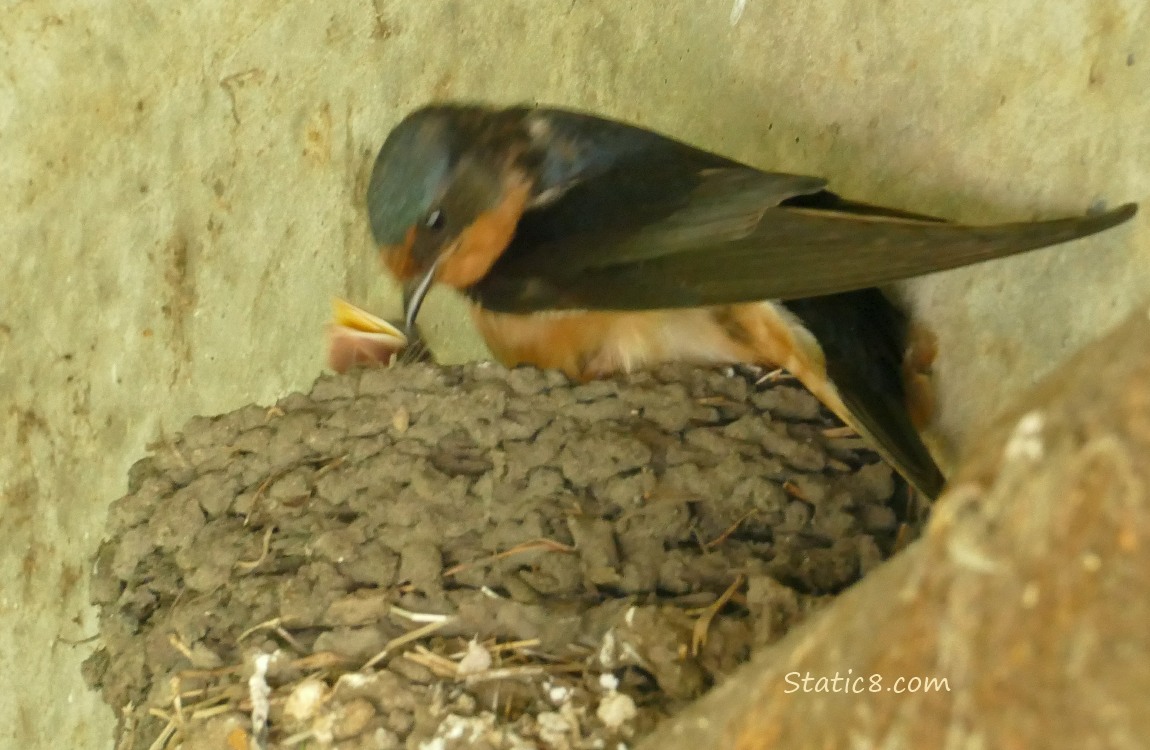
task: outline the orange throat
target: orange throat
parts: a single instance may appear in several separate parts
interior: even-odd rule
[[[531,185],[525,180],[517,179],[505,190],[503,200],[492,209],[483,213],[460,235],[453,249],[449,250],[439,265],[436,280],[458,289],[469,287],[484,277],[511,242],[530,195]]]

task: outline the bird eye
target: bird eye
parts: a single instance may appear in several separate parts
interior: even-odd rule
[[[442,210],[436,209],[428,214],[425,224],[427,228],[434,229],[441,229],[444,225],[445,221]]]

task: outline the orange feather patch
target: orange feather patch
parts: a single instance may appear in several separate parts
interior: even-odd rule
[[[383,245],[380,250],[384,263],[397,281],[405,281],[415,276],[416,272],[414,261],[412,257],[411,250],[414,244],[417,229],[413,226],[408,229],[403,243],[392,245]]]
[[[510,243],[530,195],[531,186],[528,182],[517,181],[506,191],[502,201],[492,210],[482,213],[459,237],[456,248],[445,257],[439,267],[436,280],[459,289],[465,288],[477,282],[484,276]]]

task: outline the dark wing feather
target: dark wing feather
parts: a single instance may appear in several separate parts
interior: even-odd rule
[[[523,214],[512,242],[486,277],[468,292],[488,309],[509,312],[526,312],[545,309],[637,309],[707,304],[672,274],[658,280],[641,278],[649,267],[659,267],[673,259],[682,262],[710,248],[735,249],[753,238],[765,213],[785,200],[819,194],[826,182],[817,178],[759,171],[739,166],[713,166],[717,157],[671,142],[676,154],[663,149],[633,154],[594,178],[573,181],[558,200]],[[638,275],[641,289],[638,298],[632,295]]]
[[[791,301],[783,303],[817,339],[825,356],[827,376],[836,388],[843,403],[853,418],[855,428],[916,488],[930,498],[937,498],[945,481],[909,416],[901,373],[908,325],[905,316],[893,306],[879,290],[872,288],[853,292]]]
[[[1131,204],[1097,216],[979,227],[874,218],[783,207],[765,210],[758,226],[744,235],[737,216],[718,213],[708,216],[693,205],[661,221],[626,232],[618,228],[564,237],[527,247],[513,248],[474,292],[484,306],[512,313],[545,309],[632,309],[705,306],[769,299],[793,299],[854,290],[1006,256],[1083,237],[1123,222],[1135,213]],[[691,223],[680,220],[691,214]]]
[[[792,299],[851,291],[1072,240],[1118,224],[1135,213],[1132,204],[1101,215],[1040,222],[973,227],[847,201],[825,190],[823,179],[762,172],[638,128],[585,115],[548,110],[537,113],[547,123],[552,144],[542,168],[541,192],[555,195],[522,216],[513,241],[486,277],[468,292],[486,308],[509,313],[554,309],[640,309],[716,305],[769,299]]]
[[[754,235],[765,213],[786,199],[818,192],[826,184],[822,179],[786,174],[766,173],[744,167],[701,168],[678,161],[646,165],[640,174],[630,165],[572,187],[564,197],[549,206],[525,213],[498,272],[519,275],[545,274],[574,277],[584,272],[670,257],[745,241]]]

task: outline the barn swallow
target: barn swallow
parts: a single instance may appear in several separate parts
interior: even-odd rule
[[[405,286],[405,325],[411,330],[427,290],[437,283],[456,288],[470,299],[475,322],[493,354],[507,366],[526,364],[558,369],[581,381],[678,359],[708,365],[742,363],[786,368],[925,496],[936,498],[945,480],[918,432],[931,409],[917,382],[931,355],[907,350],[914,338],[906,317],[875,287],[902,279],[1010,255],[1091,235],[1129,219],[1137,209],[1132,203],[1094,216],[974,227],[841,198],[816,177],[766,172],[633,125],[573,111],[531,107],[498,108],[449,104],[428,106],[410,114],[389,133],[376,159],[367,194],[371,230],[388,270]]]

